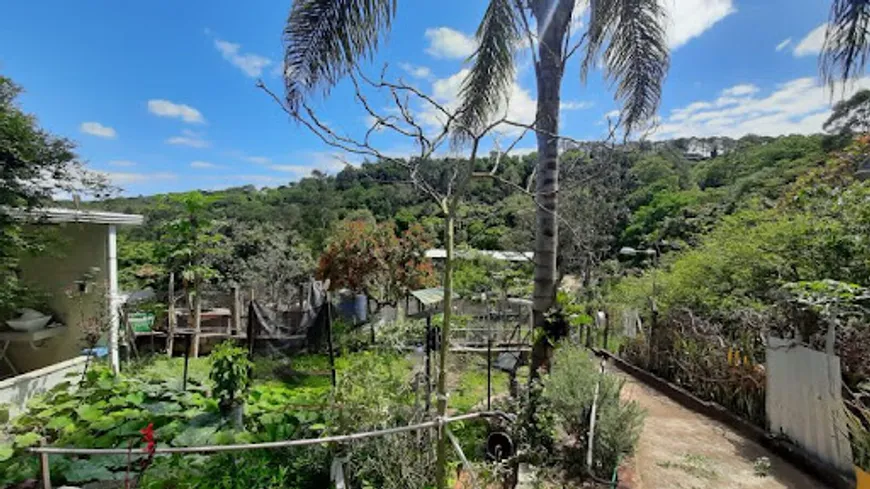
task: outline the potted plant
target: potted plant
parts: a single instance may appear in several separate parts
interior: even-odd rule
[[[230,341],[225,341],[217,346],[211,354],[212,366],[210,373],[210,379],[213,383],[213,395],[217,400],[222,414],[232,420],[233,425],[240,429],[243,425],[244,400],[242,396],[249,385],[249,370],[252,365],[247,356],[247,352]]]

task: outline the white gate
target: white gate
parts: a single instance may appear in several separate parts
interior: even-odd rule
[[[840,362],[839,357],[797,345],[793,341],[771,337],[768,341],[766,361],[766,411],[771,433],[783,435],[824,462],[845,472],[852,472],[852,456],[843,408]]]

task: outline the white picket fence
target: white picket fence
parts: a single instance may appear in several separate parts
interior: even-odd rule
[[[766,412],[771,433],[784,435],[822,461],[845,472],[853,471],[852,456],[843,409],[840,357],[801,346],[789,340],[772,337],[768,341],[766,361]]]

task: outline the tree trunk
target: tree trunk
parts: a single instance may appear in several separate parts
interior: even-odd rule
[[[537,201],[536,211],[535,264],[534,279],[533,314],[535,327],[540,331],[544,326],[546,312],[552,307],[556,297],[558,225],[557,210],[559,183],[559,119],[561,83],[563,72],[564,43],[575,0],[539,0],[531,3],[534,15],[538,22],[538,63],[536,70],[538,94],[536,115],[538,156],[535,197]],[[546,335],[538,334],[532,351],[530,381],[538,377],[540,368],[548,365],[552,347]]]
[[[439,355],[439,365],[437,389],[437,408],[438,416],[443,419],[446,415],[447,403],[446,376],[446,369],[447,353],[449,349],[448,341],[452,312],[454,241],[454,218],[455,206],[450,205],[447,211],[445,238],[446,257],[444,266],[443,301],[443,323],[441,329],[441,335]],[[437,489],[446,489],[447,448],[445,432],[443,426],[439,426],[438,431],[436,474]]]

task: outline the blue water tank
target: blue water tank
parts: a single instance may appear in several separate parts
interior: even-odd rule
[[[339,313],[343,320],[351,322],[353,324],[357,324],[365,322],[367,319],[367,309],[368,299],[366,295],[362,294],[357,294],[355,295],[347,295],[342,297],[338,305]]]

